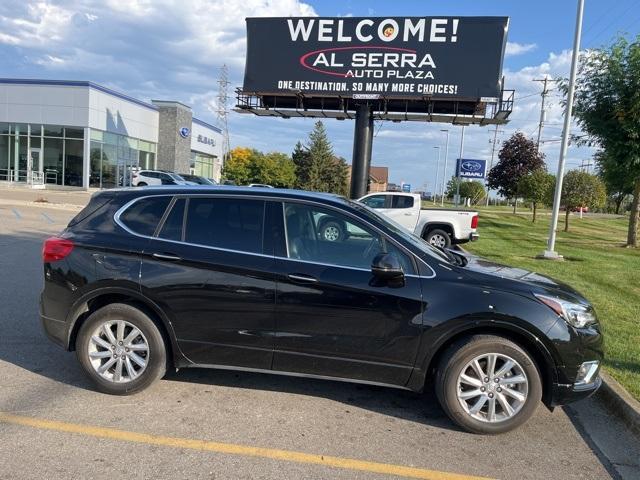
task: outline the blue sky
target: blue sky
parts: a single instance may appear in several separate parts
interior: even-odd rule
[[[510,17],[509,42],[504,67],[507,88],[516,88],[516,105],[509,124],[501,127],[503,140],[518,129],[528,135],[536,134],[540,105],[540,85],[531,80],[546,75],[555,77],[568,75],[577,1],[569,0],[526,2],[518,0],[410,1],[369,1],[227,0],[60,0],[54,1],[2,0],[0,4],[0,77],[90,80],[142,99],[173,99],[192,105],[196,116],[215,124],[218,70],[224,62],[229,66],[232,89],[241,85],[244,68],[245,38],[245,16],[323,15],[384,16],[494,15]],[[460,127],[429,124],[378,124],[374,144],[373,165],[389,165],[392,182],[405,181],[432,191],[435,177],[435,146],[444,146],[443,127],[451,130],[448,176],[453,175],[453,161],[459,149]],[[257,118],[232,112],[229,117],[232,145],[290,152],[297,140],[305,141],[314,121],[307,119],[288,120]],[[640,0],[586,0],[583,49],[607,44],[620,30],[637,36],[640,31]],[[550,170],[556,170],[562,116],[559,93],[553,92],[548,98],[549,106],[543,148]],[[465,157],[489,158],[492,133],[489,128],[469,127],[466,132]],[[326,121],[336,153],[350,160],[352,152],[353,123]],[[573,169],[592,156],[593,149],[570,147],[567,166]]]

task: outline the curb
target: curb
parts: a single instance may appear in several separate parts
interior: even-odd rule
[[[601,370],[600,375],[603,381],[597,395],[611,412],[622,419],[627,425],[631,429],[640,435],[640,403],[631,396],[618,382],[605,372]]]

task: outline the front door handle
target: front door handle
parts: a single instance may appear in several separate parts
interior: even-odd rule
[[[176,261],[178,261],[182,259],[181,257],[169,254],[157,253],[153,253],[152,256],[158,259]]]
[[[311,276],[298,274],[290,274],[286,276],[291,280],[295,282],[302,283],[317,283],[318,281],[316,278]]]

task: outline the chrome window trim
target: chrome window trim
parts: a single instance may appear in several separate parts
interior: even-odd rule
[[[286,228],[286,219],[284,215],[284,201],[292,201],[305,204],[312,204],[338,211],[366,224],[393,242],[397,247],[406,252],[412,257],[420,261],[430,269],[432,274],[428,276],[422,275],[406,274],[407,277],[428,279],[436,277],[436,272],[428,263],[373,225],[367,221],[359,218],[349,212],[322,203],[301,199],[284,199],[283,197],[264,195],[218,194],[220,195],[189,193],[166,193],[168,194],[146,195],[137,197],[127,202],[115,212],[113,219],[115,223],[129,234],[142,238],[161,241],[175,244],[184,245],[231,253],[236,253],[261,257],[278,259],[347,269],[371,272],[368,269],[294,259],[273,255],[229,249],[198,244],[182,241],[177,241],[139,234],[131,230],[121,221],[120,216],[135,203],[144,199],[156,197],[172,197],[177,198],[184,197],[188,198],[197,197],[260,199],[270,201],[280,201],[283,207],[283,220]],[[287,242],[285,229],[285,244]],[[183,239],[184,237],[184,226],[183,228]]]

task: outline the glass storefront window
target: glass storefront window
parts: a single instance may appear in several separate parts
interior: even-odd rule
[[[0,181],[9,181],[9,171],[10,151],[10,147],[9,140],[13,138],[7,135],[0,135]]]
[[[66,127],[64,130],[64,136],[67,138],[72,138],[83,139],[84,135],[84,130],[81,128],[74,128]]]
[[[83,140],[65,139],[65,146],[64,181],[64,185],[71,186],[82,187],[83,183]]]
[[[95,141],[91,141],[90,146],[90,161],[89,182],[89,186],[95,188],[101,188],[101,166],[102,148],[102,144]]]
[[[44,125],[44,136],[47,137],[62,137],[63,135],[63,128],[62,126],[50,125]]]
[[[10,124],[0,122],[0,134],[9,134],[10,132]]]
[[[102,162],[101,166],[102,180],[101,188],[113,188],[117,186],[117,172],[116,153],[117,147],[114,145],[104,144],[102,152]]]
[[[63,184],[63,150],[64,142],[62,139],[52,138],[44,138],[43,159],[43,165],[44,179],[45,183],[61,185]]]

